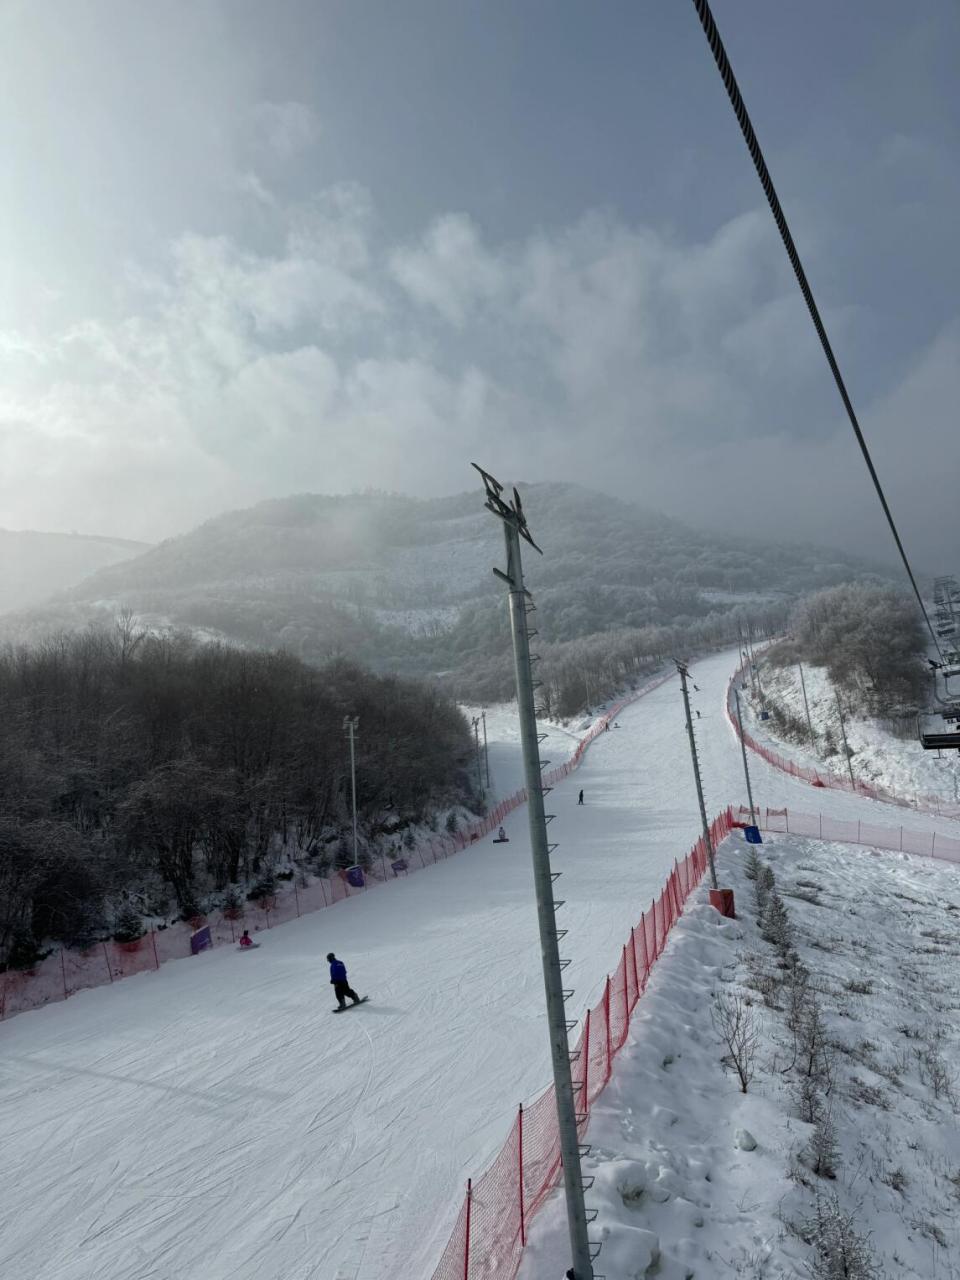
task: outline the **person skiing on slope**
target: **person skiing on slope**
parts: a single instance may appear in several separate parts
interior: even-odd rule
[[[578,805],[584,805],[584,791],[581,789],[579,792],[578,801]]]
[[[252,947],[255,945],[247,930],[245,928],[239,940],[239,947],[246,948]]]
[[[334,987],[340,1009],[346,1008],[346,997],[350,997],[354,1004],[360,1004],[360,998],[355,991],[350,988],[347,978],[347,971],[344,963],[336,957],[334,953],[328,953],[326,958],[330,965],[330,982]]]

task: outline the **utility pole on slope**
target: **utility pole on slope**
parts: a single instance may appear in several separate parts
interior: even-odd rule
[[[489,760],[487,735],[485,709],[481,709],[481,718],[483,729],[483,743],[486,784],[488,791],[490,788],[490,783]]]
[[[798,660],[798,667],[800,678],[803,699],[810,738],[811,744],[816,746],[816,740],[813,729],[808,702],[802,663]]]
[[[735,685],[734,690],[736,710],[746,785],[751,818],[751,825],[756,826],[755,808],[753,799],[742,720],[739,693]]]
[[[751,657],[752,664],[755,666],[757,686],[759,693],[761,705],[765,702],[765,697],[761,681],[759,664],[756,659],[755,649],[753,643],[753,626],[752,621],[748,621],[748,633]]]
[[[356,798],[355,736],[359,725],[359,717],[344,716],[343,727],[348,736],[350,748],[352,810],[353,844],[353,854],[354,866],[358,861],[357,811]]]
[[[540,552],[529,531],[516,488],[511,503],[503,498],[503,485],[473,463],[484,481],[487,507],[503,524],[507,561],[506,572],[494,568],[494,573],[507,585],[515,665],[518,709],[528,804],[528,816],[554,1084],[563,1179],[573,1268],[567,1274],[574,1280],[593,1280],[593,1259],[598,1248],[588,1240],[575,1095],[568,1038],[573,1023],[567,1020],[564,1000],[571,992],[564,991],[558,940],[566,930],[557,932],[555,911],[559,904],[552,895],[556,874],[551,869],[544,796],[549,789],[542,784],[540,754],[527,616],[533,605],[524,584],[521,559],[521,539]]]
[[[847,765],[852,788],[856,791],[856,785],[845,730],[845,725],[841,703],[838,689],[834,685],[834,691],[839,718],[844,754]]]
[[[481,720],[479,716],[472,717],[475,740],[475,749],[478,783],[478,793],[482,798],[484,795],[483,776],[480,750],[479,731]]]
[[[715,869],[714,852],[704,800],[698,755],[692,721],[687,683],[689,672],[685,664],[675,658],[675,664],[680,675],[682,693],[685,711],[686,725],[690,747],[704,839],[708,855],[712,886],[715,891],[719,888]]]

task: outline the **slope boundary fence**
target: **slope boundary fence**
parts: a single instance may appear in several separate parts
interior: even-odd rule
[[[941,817],[960,818],[960,805],[952,805],[934,796],[917,796],[912,799],[875,785],[838,776],[827,769],[801,765],[756,739],[748,730],[744,729],[742,736],[744,744],[775,768],[791,776],[805,781],[814,787],[841,790],[902,807],[933,813]],[[736,736],[741,736],[733,704],[735,684],[743,679],[745,667],[742,663],[735,671],[728,685],[725,703],[727,718]]]
[[[468,1181],[465,1198],[449,1239],[431,1280],[479,1280],[483,1277],[513,1280],[519,1267],[530,1220],[557,1184],[561,1168],[554,1089],[552,1085],[527,1108],[520,1106],[502,1149],[478,1179]],[[615,974],[607,977],[600,1001],[587,1012],[574,1054],[574,1081],[581,1139],[585,1133],[591,1108],[611,1077],[613,1060],[626,1041],[632,1017],[653,968],[690,893],[700,883],[707,866],[706,847],[702,836],[683,860],[675,863],[661,893],[625,940]],[[733,811],[728,808],[712,821],[711,836],[717,845],[733,828]]]
[[[890,827],[858,819],[840,819],[821,814],[812,814],[785,808],[767,808],[759,812],[761,829],[772,834],[780,833],[868,846],[894,852],[900,852],[916,856],[931,857],[960,865],[960,838],[946,835],[935,831],[922,831],[903,826]],[[736,813],[738,824],[749,823],[750,810],[745,806],[740,806]]]
[[[228,914],[220,912],[150,931],[135,942],[100,941],[87,950],[58,949],[29,970],[0,973],[0,1020],[134,975],[155,970],[168,961],[188,957],[199,949],[234,944],[244,929],[256,932],[292,921],[441,862],[482,840],[528,799],[525,787],[500,801],[490,813],[458,834],[433,837],[398,857],[379,855],[365,863],[298,886],[296,880],[273,896],[245,904],[242,910]],[[625,707],[636,701],[674,677],[672,671],[658,675],[614,704],[579,742],[570,758],[543,776],[551,786],[578,768],[587,749]]]
[[[431,1280],[479,1280],[483,1277],[512,1280],[518,1270],[530,1220],[559,1182],[560,1161],[554,1093],[552,1085],[528,1108],[520,1106],[504,1146],[479,1178],[469,1180],[458,1218]],[[690,893],[700,882],[708,865],[702,837],[682,862],[676,863],[661,893],[625,941],[615,975],[606,979],[601,1000],[587,1013],[575,1054],[575,1088],[579,1093],[580,1133],[584,1137],[591,1107],[610,1079],[613,1060],[627,1039],[631,1018],[669,933]],[[863,845],[919,856],[930,856],[960,864],[960,837],[769,807],[760,812],[762,829],[770,834],[781,833]],[[748,807],[729,808],[712,821],[711,835],[716,845],[733,829],[751,821]]]

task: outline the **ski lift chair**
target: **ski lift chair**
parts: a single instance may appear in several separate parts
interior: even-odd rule
[[[929,711],[918,716],[918,737],[924,750],[960,749],[960,704],[950,700],[955,696],[949,689],[949,674],[943,663],[928,658],[934,685],[934,697],[941,709]],[[938,672],[943,680],[945,697],[938,692],[937,685]]]
[[[921,745],[926,750],[960,749],[960,705],[952,708],[946,708],[941,712],[929,712],[918,717],[918,734]]]

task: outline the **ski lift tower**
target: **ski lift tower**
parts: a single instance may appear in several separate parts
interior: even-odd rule
[[[507,562],[506,571],[492,570],[508,587],[518,706],[528,805],[528,816],[550,1044],[554,1078],[560,1152],[573,1266],[567,1273],[569,1280],[595,1280],[592,1263],[600,1249],[588,1239],[581,1160],[582,1150],[576,1125],[585,1118],[586,1098],[578,1114],[567,1033],[576,1023],[567,1019],[564,1002],[573,992],[563,988],[562,970],[570,962],[561,960],[557,943],[567,930],[557,930],[555,911],[563,903],[554,900],[553,886],[558,874],[551,869],[544,796],[551,789],[543,784],[540,755],[529,638],[528,615],[534,607],[524,584],[521,560],[521,540],[542,555],[530,532],[516,487],[511,502],[504,498],[504,486],[474,463],[485,485],[486,508],[503,523]],[[575,1088],[583,1089],[582,1080]]]

